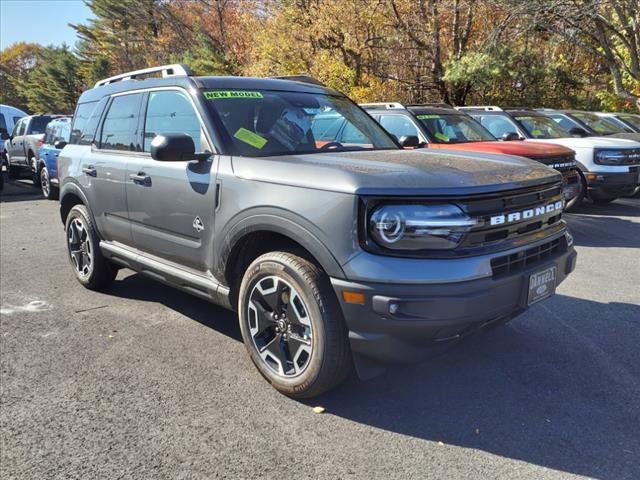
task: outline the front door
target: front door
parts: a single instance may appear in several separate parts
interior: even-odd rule
[[[23,118],[18,121],[14,128],[13,136],[8,151],[10,158],[12,164],[24,166],[27,162],[24,147],[24,141],[25,139],[24,134],[26,130],[26,126],[29,120],[28,118]]]
[[[148,93],[143,129],[144,133],[143,156],[130,159],[126,189],[129,217],[135,246],[143,252],[205,272],[212,248],[211,244],[215,209],[217,160],[214,155],[205,161],[155,161],[149,154],[151,141],[157,134],[170,133],[185,133],[192,137],[197,152],[212,151],[195,106],[186,92],[177,89],[154,90]]]

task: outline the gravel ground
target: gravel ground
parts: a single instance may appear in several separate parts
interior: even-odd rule
[[[123,269],[109,293],[93,293],[80,287],[67,262],[57,203],[43,200],[23,181],[5,186],[0,209],[0,296],[1,306],[0,475],[3,479],[106,478],[159,479],[224,478],[396,478],[400,479],[509,478],[550,479],[566,478],[639,479],[640,471],[640,199],[624,199],[602,208],[588,205],[578,214],[567,216],[580,253],[576,272],[559,288],[556,297],[537,305],[508,325],[460,345],[417,366],[396,370],[366,383],[352,381],[313,402],[298,402],[279,395],[260,377],[245,353],[234,314]],[[323,415],[311,411],[317,404],[327,409]]]

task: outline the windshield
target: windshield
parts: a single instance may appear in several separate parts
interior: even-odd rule
[[[258,156],[363,150],[398,149],[397,145],[373,119],[345,97],[314,93],[305,93],[261,90],[257,91],[238,91],[208,90],[203,93],[213,111],[217,114],[226,132],[241,155]]]
[[[477,122],[469,116],[462,114],[416,114],[416,117],[424,127],[428,134],[432,142],[437,143],[449,144],[488,141],[495,141],[496,139],[493,135]]]
[[[619,118],[628,124],[631,125],[637,129],[640,129],[640,116],[638,115],[634,115],[631,114],[627,115],[618,115]]]
[[[548,117],[539,115],[527,115],[525,116],[517,116],[516,119],[522,126],[531,138],[540,139],[566,138],[571,137],[570,133],[559,125],[552,119]]]
[[[616,124],[612,121],[606,118],[593,114],[585,112],[572,112],[573,115],[597,133],[605,135],[628,132],[628,130]]]

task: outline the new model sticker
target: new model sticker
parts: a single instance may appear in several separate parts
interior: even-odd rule
[[[512,212],[507,214],[503,214],[490,217],[490,225],[492,226],[517,222],[522,220],[526,220],[554,212],[561,212],[563,208],[563,201],[557,201],[557,202],[521,211]]]

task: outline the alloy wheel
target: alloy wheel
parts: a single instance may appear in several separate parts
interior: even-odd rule
[[[87,229],[81,219],[75,217],[69,224],[67,235],[68,239],[68,246],[71,258],[77,274],[81,277],[87,277],[91,272],[93,265],[93,249],[91,240]]]
[[[249,328],[253,344],[263,361],[274,373],[284,377],[294,377],[301,374],[309,365],[313,351],[312,340],[312,328],[308,310],[302,298],[291,284],[279,276],[269,276],[261,279],[256,283],[251,291],[247,308]]]
[[[41,189],[44,196],[48,198],[50,194],[50,185],[47,168],[43,168],[40,173],[40,179]]]

